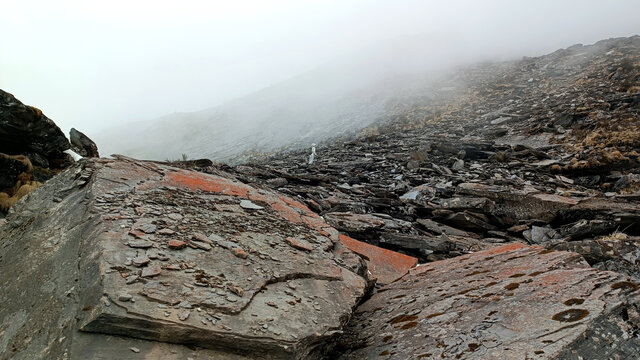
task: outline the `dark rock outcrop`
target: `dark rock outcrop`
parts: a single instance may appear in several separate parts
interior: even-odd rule
[[[0,90],[0,152],[12,155],[25,155],[36,154],[49,162],[57,162],[67,158],[62,152],[70,148],[69,142],[57,125],[37,108],[25,105],[9,93]],[[45,164],[37,164],[48,168]]]
[[[12,95],[0,90],[0,217],[4,215],[12,206],[24,196],[61,170],[73,163],[73,159],[63,151],[69,149],[69,143],[60,129],[37,108],[24,105]]]
[[[71,128],[70,133],[70,137],[71,149],[80,155],[84,157],[99,157],[99,154],[97,146],[90,138],[83,133],[75,129],[76,128]]]
[[[6,190],[14,187],[18,178],[19,174],[30,172],[32,167],[30,162],[23,157],[11,156],[4,154],[0,153],[0,169],[2,169],[0,172],[0,190]]]

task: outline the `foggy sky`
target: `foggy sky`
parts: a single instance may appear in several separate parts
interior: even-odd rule
[[[145,120],[176,112],[196,111],[211,107],[280,82],[337,59],[357,58],[368,48],[391,43],[404,36],[427,35],[437,39],[449,39],[482,59],[541,55],[577,43],[588,44],[606,38],[640,34],[640,0],[527,1],[509,0],[473,1],[400,1],[350,0],[334,1],[287,0],[219,1],[147,1],[113,0],[107,2],[34,0],[2,1],[0,8],[0,88],[13,94],[23,102],[40,108],[66,132],[73,126],[89,134],[126,122]]]

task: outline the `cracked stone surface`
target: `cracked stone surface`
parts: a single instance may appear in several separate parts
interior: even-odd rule
[[[403,278],[383,288],[358,308],[343,337],[338,340],[338,349],[345,352],[338,359],[576,359],[634,358],[640,350],[640,341],[635,333],[640,321],[635,304],[638,300],[638,285],[623,275],[591,268],[580,255],[562,251],[550,251],[537,246],[510,244],[504,246],[451,259],[431,263],[415,268]]]
[[[0,231],[0,283],[3,289],[16,289],[0,294],[0,331],[3,335],[0,344],[1,359],[83,358],[100,339],[120,339],[100,345],[104,359],[121,359],[109,344],[123,343],[122,349],[136,348],[140,353],[125,350],[128,357],[147,358],[160,347],[187,345],[208,349],[209,353],[234,354],[238,356],[292,359],[315,358],[315,347],[334,336],[346,323],[368,284],[366,263],[340,242],[337,232],[316,215],[294,200],[220,176],[195,173],[158,164],[134,160],[87,160],[56,177],[19,204]],[[144,340],[164,342],[169,344],[149,346]],[[241,206],[243,199],[257,206]],[[219,358],[213,355],[199,358]]]

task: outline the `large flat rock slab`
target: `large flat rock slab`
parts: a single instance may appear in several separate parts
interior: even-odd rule
[[[413,269],[401,279],[383,288],[360,306],[339,342],[338,350],[343,350],[340,359],[579,359],[635,358],[640,350],[640,341],[635,333],[640,319],[636,303],[638,299],[638,285],[619,274],[590,268],[581,256],[571,252],[545,250],[541,247],[510,244],[501,247],[428,264]]]
[[[165,347],[188,346],[218,354],[233,354],[250,358],[296,359],[317,357],[316,348],[339,332],[366,291],[369,281],[365,262],[341,243],[337,231],[299,202],[270,191],[251,187],[220,174],[210,175],[177,169],[162,164],[127,160],[84,160],[59,175],[18,203],[0,230],[0,282],[2,286],[0,314],[0,359],[84,359],[104,337],[166,343]],[[141,351],[125,350],[132,360],[160,350],[156,345],[132,346]],[[109,340],[124,345],[115,347],[98,358],[121,359],[121,347],[134,340]]]

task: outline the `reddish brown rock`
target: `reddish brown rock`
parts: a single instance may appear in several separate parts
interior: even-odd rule
[[[130,231],[129,230],[129,234],[135,237],[136,238],[140,239],[144,238],[146,234],[144,232],[140,230],[135,229]]]
[[[339,237],[341,242],[347,247],[364,258],[367,264],[367,268],[373,278],[382,284],[386,284],[390,283],[406,274],[408,270],[414,267],[417,263],[417,259],[413,257],[371,245],[341,234]]]
[[[636,315],[637,311],[632,304],[639,299],[638,285],[619,274],[591,268],[578,254],[515,244],[510,244],[498,248],[427,264],[413,269],[401,279],[384,287],[358,308],[344,335],[338,342],[338,349],[348,349],[339,359],[526,359],[624,358],[635,349],[640,349],[640,343],[633,330],[640,322]],[[583,343],[586,335],[597,348],[595,351]],[[592,358],[588,352],[599,355]]]
[[[177,250],[182,249],[187,246],[186,242],[178,240],[169,240],[168,245],[170,248],[175,249]]]
[[[286,243],[295,248],[300,250],[309,251],[309,252],[313,250],[313,246],[308,242],[302,239],[299,239],[291,237],[287,237],[285,240]]]
[[[248,256],[248,254],[242,249],[237,247],[232,249],[232,253],[237,257],[242,259],[246,259]]]

